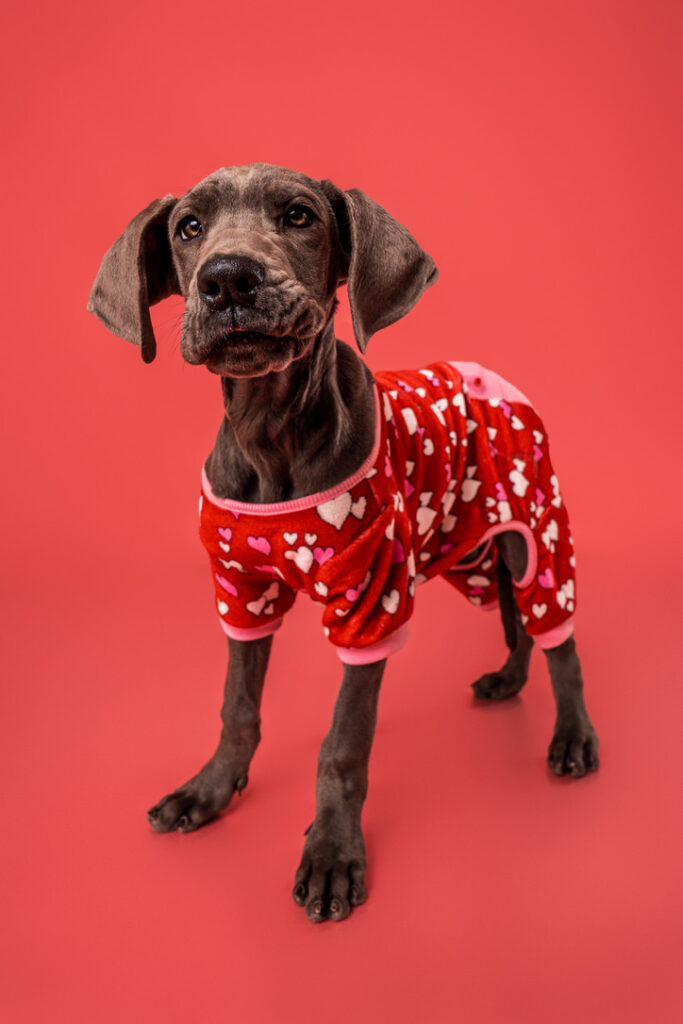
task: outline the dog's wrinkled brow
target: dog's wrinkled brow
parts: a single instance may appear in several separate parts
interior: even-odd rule
[[[206,179],[184,196],[178,204],[183,210],[197,206],[203,209],[218,208],[228,213],[244,208],[252,210],[277,208],[295,199],[308,200],[320,215],[327,210],[327,203],[312,180],[302,175],[269,174],[266,170],[259,173],[245,173],[239,170],[220,171]]]

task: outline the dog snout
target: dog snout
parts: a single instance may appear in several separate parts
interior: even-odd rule
[[[219,255],[209,258],[197,273],[197,284],[201,300],[211,311],[222,311],[229,307],[250,307],[255,304],[259,287],[263,282],[266,273],[263,265],[250,257],[239,255]]]

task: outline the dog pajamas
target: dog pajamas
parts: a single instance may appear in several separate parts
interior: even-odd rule
[[[475,363],[437,362],[423,369],[375,373],[375,441],[369,457],[352,476],[326,491],[279,503],[253,504],[215,497],[204,469],[200,502],[200,535],[209,555],[220,622],[227,635],[244,641],[273,634],[301,590],[322,606],[323,628],[344,663],[359,664],[374,662],[398,650],[405,641],[417,586],[440,574],[474,604],[487,608],[497,605],[497,550],[492,540],[497,533],[517,530],[526,542],[528,558],[523,579],[514,582],[516,598],[526,630],[544,648],[556,647],[572,634],[575,603],[574,555],[567,513],[551,463],[545,427],[526,397],[503,378]]]

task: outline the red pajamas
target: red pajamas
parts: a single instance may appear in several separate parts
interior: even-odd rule
[[[572,633],[575,602],[574,558],[568,518],[550,459],[545,427],[524,395],[497,375],[473,363],[438,362],[424,369],[375,374],[376,432],[372,454],[353,476],[325,492],[275,504],[254,504],[215,498],[203,470],[199,533],[210,557],[220,621],[227,635],[245,640],[275,632],[299,591],[305,591],[323,607],[323,628],[345,663],[370,663],[398,650],[405,641],[417,586],[440,574],[476,604],[487,607],[497,602],[495,533],[517,529],[527,542],[528,564],[523,580],[515,584],[517,601],[528,633],[544,648],[558,646]]]

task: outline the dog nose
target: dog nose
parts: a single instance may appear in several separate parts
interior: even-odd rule
[[[238,255],[221,255],[210,258],[200,269],[196,278],[201,299],[210,309],[219,311],[231,306],[254,306],[259,285],[263,282],[265,274],[264,267],[252,258]]]

